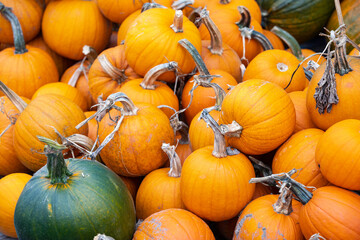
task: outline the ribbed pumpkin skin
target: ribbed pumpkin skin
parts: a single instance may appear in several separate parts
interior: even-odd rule
[[[121,86],[126,79],[113,79],[102,67],[97,57],[90,69],[88,77],[89,81],[88,83],[92,97],[97,103],[97,99],[101,94],[104,100],[111,94],[120,91]],[[99,56],[104,54],[112,65],[117,68],[124,71],[124,73],[128,80],[135,79],[140,77],[128,64],[125,58],[125,50],[124,45],[120,45],[113,48],[105,49]]]
[[[84,45],[88,45],[94,48],[97,52],[101,52],[106,46],[109,40],[111,33],[111,23],[102,15],[95,2],[91,1],[76,1],[53,1],[48,4],[45,10],[42,22],[42,33],[45,41],[51,49],[60,55],[75,60],[79,60],[83,58],[82,49]]]
[[[141,12],[141,10],[139,9],[128,16],[122,23],[119,28],[118,32],[117,45],[120,45],[122,41],[124,41],[128,30],[131,25],[137,16],[139,16]]]
[[[291,136],[277,151],[274,157],[272,167],[273,173],[277,174],[278,173],[288,172],[294,168],[298,169],[302,169],[297,176],[295,180],[305,185],[318,188],[329,184],[325,177],[321,174],[320,170],[315,160],[315,150],[320,139],[323,136],[324,132],[319,129],[312,128],[310,129],[303,130]],[[313,189],[309,189],[310,191]]]
[[[250,79],[261,79],[277,84],[284,89],[286,87],[286,92],[299,91],[304,89],[307,81],[303,69],[299,68],[294,75],[291,84],[290,81],[293,73],[296,69],[300,61],[296,57],[289,53],[283,50],[274,49],[262,52],[255,57],[246,68],[243,78],[243,82]]]
[[[316,103],[314,97],[316,87],[323,75],[326,65],[325,63],[321,64],[319,68],[315,72],[309,84],[307,95],[307,108],[310,114],[312,120],[318,128],[325,130],[334,124],[340,121],[347,119],[360,119],[360,111],[355,111],[355,109],[360,109],[360,83],[358,80],[360,77],[360,59],[355,57],[349,56],[351,57],[347,57],[350,67],[354,70],[347,74],[340,76],[339,74],[335,74],[336,82],[336,87],[339,100],[339,104],[333,105],[330,113],[324,112],[324,114],[320,114],[316,108]]]
[[[178,208],[185,209],[185,205],[183,203],[181,199],[180,188],[180,177],[170,177],[168,174],[170,168],[162,168],[153,171],[147,175],[141,183],[137,193],[136,200],[136,214],[138,219],[145,219],[152,214],[166,209],[173,208]]]
[[[341,7],[342,13],[344,20],[345,25],[346,23],[346,33],[348,37],[356,43],[359,44],[360,42],[360,28],[358,22],[359,22],[360,2],[359,0],[345,0],[341,2]],[[335,30],[337,29],[339,25],[337,16],[336,11],[334,11],[331,16],[328,22],[326,27],[330,30]],[[354,47],[350,44],[346,44],[348,53]]]
[[[278,199],[279,195],[266,195],[256,199],[247,205],[242,212],[238,220],[235,230],[233,240],[252,240],[275,239],[300,240],[304,239],[300,227],[298,220],[301,206],[301,203],[295,200],[292,200],[292,205],[293,211],[290,215],[280,214],[275,212],[273,206]]]
[[[17,156],[21,163],[32,171],[36,171],[46,164],[46,156],[42,154],[44,145],[35,137],[39,135],[52,139],[56,139],[58,138],[52,127],[54,127],[65,137],[78,133],[86,135],[88,131],[88,127],[86,125],[78,130],[74,127],[85,119],[85,115],[78,105],[63,97],[49,94],[40,96],[30,102],[28,105],[18,118],[14,128],[14,146]]]
[[[107,18],[113,22],[121,24],[129,15],[142,7],[142,6],[145,2],[149,2],[149,0],[134,1],[132,0],[96,0],[96,2],[99,8],[106,18]]]
[[[115,134],[113,139],[108,143],[100,153],[102,159],[107,166],[118,174],[126,176],[140,176],[148,174],[151,171],[160,167],[166,162],[167,156],[161,149],[162,143],[168,143],[173,144],[175,139],[168,117],[159,109],[152,105],[144,103],[136,103],[139,110],[136,116],[125,116],[120,128]],[[110,120],[108,114],[100,123],[99,131],[100,143],[111,133],[114,128],[114,122]],[[117,110],[113,110],[109,112],[113,119],[121,115]]]
[[[15,150],[13,144],[14,126],[12,126],[1,136],[0,141],[0,176],[4,176],[12,173],[21,172],[28,172],[29,170],[17,159]],[[0,98],[0,132],[3,132],[7,128],[10,123],[8,116],[14,117],[20,113],[7,97],[4,96]],[[30,100],[25,100],[28,102]]]
[[[301,229],[306,239],[309,239],[313,234],[318,233],[326,239],[340,240],[345,239],[360,239],[360,196],[350,191],[332,186],[325,186],[314,191],[312,199],[305,205],[300,210],[299,220]]]
[[[14,173],[6,176],[0,180],[0,233],[13,238],[18,238],[15,230],[14,221],[14,215],[16,204],[21,193],[26,184],[32,176],[24,173]]]
[[[19,239],[91,239],[99,233],[103,233],[116,239],[130,239],[135,229],[135,211],[132,198],[124,183],[118,176],[103,165],[95,161],[76,159],[65,159],[69,171],[74,174],[69,177],[66,184],[50,184],[50,179],[46,177],[48,173],[47,167],[45,166],[35,173],[33,178],[29,181],[21,195],[15,210],[15,226]]]
[[[294,133],[298,132],[305,129],[312,128],[316,128],[316,126],[312,121],[306,106],[306,98],[307,92],[305,91],[294,91],[290,93],[288,93],[288,94],[292,101],[294,105],[296,113],[296,123],[294,131]]]
[[[352,190],[360,190],[360,161],[359,163],[360,155],[360,120],[348,119],[337,123],[330,127],[321,138],[316,149],[315,159],[320,168],[321,172],[327,180],[328,180],[333,184],[340,187]]]
[[[56,82],[59,80],[59,75],[55,64],[52,58],[44,51],[38,48],[36,48],[26,45],[28,52],[21,54],[14,54],[14,48],[7,48],[0,52],[0,77],[1,81],[20,96],[28,98],[31,98],[34,93],[38,88],[47,83]],[[4,96],[1,91],[0,96]]]
[[[71,86],[65,83],[61,82],[55,82],[57,83],[52,83],[46,84],[39,88],[34,94],[32,98],[33,99],[34,99],[39,96],[44,95],[50,94],[54,94],[62,96],[77,104],[83,111],[87,111],[90,107],[87,102],[85,97],[78,89]]]
[[[1,2],[7,7],[11,8],[13,12],[18,19],[20,23],[24,36],[25,42],[27,42],[34,38],[39,33],[41,25],[41,20],[43,12],[40,6],[36,0],[20,0],[16,1],[10,0],[2,0]],[[13,33],[10,22],[0,15],[0,43],[8,43],[13,44],[14,40],[13,37]]]
[[[143,102],[147,103],[152,104],[157,107],[161,105],[165,105],[169,106],[173,108],[177,111],[179,110],[179,102],[177,97],[169,86],[162,82],[158,81],[154,81],[155,89],[145,89],[142,87],[140,85],[143,80],[142,78],[140,79],[136,79],[128,81],[121,86],[120,91],[126,94],[132,101],[137,102]],[[174,114],[173,110],[166,108],[160,108],[169,118]]]
[[[178,240],[215,240],[214,236],[207,224],[201,219],[192,213],[188,211],[181,209],[167,209],[154,214],[149,217],[143,222],[138,226],[133,238],[133,240],[167,239]]]
[[[269,152],[282,144],[293,132],[295,125],[295,111],[293,103],[287,93],[277,85],[263,80],[253,79],[241,83],[234,87],[225,97],[222,105],[222,109],[220,117],[220,123],[229,124],[235,120],[243,129],[240,138],[231,137],[227,139],[230,146],[237,148],[242,152],[248,154],[260,155]]]
[[[253,167],[247,157],[241,153],[237,155],[229,156],[222,158],[212,156],[213,146],[208,146],[199,149],[191,153],[185,161],[182,169],[182,173],[180,182],[181,196],[186,208],[201,218],[217,222],[227,220],[237,215],[241,210],[251,199],[256,185],[248,183],[250,179],[255,176]]]
[[[267,29],[271,29],[275,24],[285,30],[295,37],[300,42],[304,42],[318,35],[334,10],[334,2],[326,0],[299,0],[295,1],[291,0],[284,1],[280,0],[257,0],[261,9],[269,16],[263,16],[263,20],[265,23]],[[275,6],[281,2],[285,5],[277,9]]]
[[[193,23],[184,16],[183,19],[183,32],[175,33],[170,27],[173,23],[175,11],[171,9],[162,9],[156,8],[154,9],[149,9],[138,16],[128,30],[125,40],[125,55],[129,65],[133,68],[136,73],[143,76],[152,68],[158,65],[169,61],[173,61],[177,62],[179,67],[183,73],[189,73],[195,68],[195,64],[190,55],[185,49],[178,44],[178,41],[185,38],[191,42],[201,54],[201,40],[199,31]],[[174,73],[164,73],[157,79],[171,82],[175,81]]]

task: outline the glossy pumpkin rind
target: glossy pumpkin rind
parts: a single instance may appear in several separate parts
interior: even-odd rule
[[[65,160],[67,167],[73,174],[67,180],[66,184],[59,183],[55,184],[50,184],[50,178],[47,179],[48,171],[46,166],[39,170],[29,182],[20,196],[15,212],[15,224],[16,230],[20,239],[91,239],[100,232],[118,239],[130,239],[135,229],[135,211],[131,195],[122,181],[118,176],[103,165],[95,161],[76,159]],[[35,219],[33,214],[38,214]]]

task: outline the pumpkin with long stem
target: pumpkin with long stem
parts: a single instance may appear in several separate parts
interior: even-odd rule
[[[117,239],[130,239],[135,229],[135,208],[130,194],[120,177],[103,165],[95,161],[76,159],[70,159],[64,160],[62,151],[67,147],[52,140],[42,137],[38,137],[41,142],[46,144],[44,149],[47,159],[47,164],[33,175],[21,194],[16,207],[14,216],[15,228],[19,239],[91,239],[99,233],[104,233]],[[41,217],[34,218],[34,213]]]
[[[179,102],[177,97],[169,86],[164,83],[156,80],[158,77],[164,73],[171,71],[176,71],[178,66],[177,62],[170,62],[168,63],[161,64],[149,70],[149,72],[142,78],[134,79],[125,83],[120,87],[120,91],[126,94],[132,101],[137,102],[143,102],[152,104],[157,107],[161,105],[167,105],[171,107],[177,111],[179,108]],[[160,109],[170,118],[173,114],[173,111],[167,108]]]
[[[133,68],[135,72],[143,76],[153,67],[165,62],[172,61],[177,62],[179,67],[184,74],[190,73],[194,69],[195,65],[191,60],[191,56],[178,43],[178,41],[185,38],[191,42],[200,53],[201,49],[201,40],[199,32],[195,25],[184,16],[181,10],[176,11],[171,9],[154,8],[146,11],[139,15],[129,29],[125,39],[125,56],[129,66]],[[169,82],[175,82],[175,77],[173,73],[165,73],[157,79]],[[153,58],[154,55],[158,57]]]
[[[239,57],[235,51],[228,45],[222,41],[222,37],[220,32],[218,28],[215,24],[211,19],[209,15],[209,10],[203,9],[200,13],[201,20],[207,28],[211,36],[211,40],[202,40],[202,47],[201,56],[206,66],[210,69],[217,69],[222,70],[231,74],[235,78],[237,82],[240,82],[242,78],[240,67],[241,61]]]
[[[53,59],[43,50],[26,45],[24,39],[20,23],[16,17],[12,12],[10,8],[6,7],[1,3],[0,4],[1,14],[11,23],[12,31],[14,38],[14,47],[3,49],[0,54],[0,79],[14,91],[21,96],[31,98],[34,92],[41,86],[45,84],[58,81],[59,75]]]
[[[165,209],[174,208],[180,208],[184,209],[185,207],[182,201],[180,191],[181,162],[178,156],[175,151],[175,147],[169,144],[163,143],[161,147],[164,152],[168,155],[170,162],[170,168],[163,168],[155,170],[148,174],[141,183],[136,197],[136,213],[138,219],[144,219],[148,217],[152,214],[160,211]]]
[[[296,119],[294,106],[288,94],[280,87],[273,83],[258,79],[250,79],[235,86],[225,97],[223,101],[220,119],[220,123],[228,124],[236,122],[242,127],[242,131],[239,137],[229,137],[227,141],[229,145],[238,149],[242,152],[247,154],[260,155],[271,151],[275,149],[283,143],[293,133]]]
[[[287,185],[303,205],[300,210],[299,219],[301,230],[306,239],[317,233],[326,239],[332,239],[336,240],[347,239],[360,239],[360,196],[353,192],[334,186],[327,186],[319,188],[310,193],[304,186],[293,179],[289,177],[297,171],[294,169],[288,173],[274,174],[267,177],[251,180],[253,183],[266,180],[273,181],[277,181],[283,183],[287,183]]]
[[[349,42],[346,32],[339,1],[335,0],[340,26],[340,28],[330,34],[331,41],[335,46],[334,58],[331,60],[330,47],[328,47],[328,54],[326,63],[322,64],[315,72],[311,81],[310,81],[307,93],[307,108],[313,121],[316,125],[318,127],[325,130],[337,122],[347,119],[360,119],[360,112],[355,110],[360,108],[360,87],[358,79],[360,76],[360,59],[358,58],[346,55],[346,43]]]
[[[204,219],[212,221],[223,221],[231,218],[237,215],[246,204],[251,200],[255,186],[248,183],[249,179],[255,176],[254,170],[248,158],[243,154],[226,148],[225,135],[238,135],[241,128],[238,124],[220,125],[209,115],[209,109],[204,109],[201,116],[210,126],[213,130],[215,135],[214,145],[201,148],[191,153],[185,161],[183,166],[180,186],[182,199],[187,209]]]
[[[180,209],[166,209],[151,215],[138,225],[137,229],[132,240],[166,239],[179,240],[187,239],[190,240],[216,240],[211,230],[207,224],[200,218],[194,214],[186,210]]]

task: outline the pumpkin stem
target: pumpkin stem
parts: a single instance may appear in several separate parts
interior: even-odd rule
[[[170,27],[174,30],[175,33],[182,33],[183,31],[183,12],[181,10],[177,10],[176,9],[174,18],[173,23]]]
[[[291,192],[289,187],[287,187],[287,183],[283,183],[279,191],[280,193],[279,197],[277,201],[273,206],[274,211],[279,214],[289,215],[290,214],[293,212],[292,205],[292,192]]]
[[[159,108],[164,107],[172,109],[174,112],[174,113],[170,118],[170,124],[174,132],[174,134],[175,136],[177,132],[179,132],[181,136],[181,138],[179,141],[180,144],[189,144],[188,127],[183,121],[180,121],[179,116],[179,114],[183,112],[184,110],[177,111],[173,108],[169,106],[165,105],[160,105]]]
[[[268,176],[272,175],[272,171],[271,168],[270,168],[261,161],[251,156],[249,156],[249,158],[255,170],[256,176]],[[274,184],[271,186],[276,186],[275,181]]]
[[[293,169],[286,173],[273,174],[269,176],[256,178],[251,178],[249,182],[250,183],[261,183],[266,185],[270,185],[275,181],[282,183],[286,183],[289,187],[290,189],[303,205],[304,205],[309,201],[310,201],[313,195],[310,191],[308,191],[304,185],[292,179],[291,176],[298,171],[297,169]]]
[[[62,151],[68,148],[65,146],[55,141],[41,136],[37,136],[40,141],[46,144],[44,148],[45,153],[47,157],[47,164],[48,174],[47,178],[51,178],[50,179],[51,184],[60,184],[58,183],[66,184],[67,182],[68,177],[72,175],[72,174],[68,169],[65,162]]]
[[[165,63],[159,65],[154,67],[148,71],[144,77],[142,83],[141,81],[140,85],[143,89],[154,90],[156,87],[155,82],[160,75],[166,72],[173,71],[174,71],[177,69],[178,65],[176,62],[172,61],[171,62]]]
[[[317,234],[313,234],[309,239],[310,240],[327,240],[325,238],[320,235],[320,233],[315,233]]]
[[[198,20],[202,19],[201,18],[200,14],[202,10],[202,8],[201,7],[197,7],[199,8],[196,8],[188,15],[188,19],[192,22],[193,22],[196,27],[199,28],[201,26],[202,22]]]
[[[176,147],[173,145],[168,144],[170,143],[163,143],[161,147],[161,148],[167,155],[169,159],[170,163],[170,169],[168,173],[168,176],[177,178],[181,176],[181,171],[182,167],[181,165],[181,161],[175,150]]]
[[[209,32],[211,37],[211,45],[208,47],[211,53],[215,55],[222,55],[223,51],[223,47],[222,38],[220,31],[212,20],[209,15],[209,11],[205,8],[200,12],[200,16],[205,25]]]
[[[196,65],[200,75],[203,76],[209,76],[210,74],[210,73],[205,64],[199,53],[192,43],[190,42],[186,39],[180,39],[178,43],[187,50],[192,57]]]
[[[171,8],[177,10],[181,10],[188,6],[189,5],[190,5],[194,4],[194,0],[177,0],[173,2],[171,6]]]
[[[241,16],[241,18],[238,22],[234,23],[240,28],[247,27],[249,28],[251,23],[251,15],[249,11],[246,7],[242,6],[238,6],[237,8]]]
[[[147,3],[144,3],[141,9],[141,13],[147,10],[154,8],[166,8],[166,7],[160,4],[154,2],[148,3],[150,2],[145,2]]]
[[[11,8],[7,7],[2,3],[0,1],[0,12],[4,17],[6,19],[10,22],[12,28],[14,41],[15,53],[16,54],[23,54],[27,52],[26,45],[24,38],[22,29],[20,23],[18,19],[12,11]]]
[[[223,158],[227,156],[228,156],[228,154],[226,146],[225,135],[228,136],[235,136],[233,135],[239,136],[242,130],[241,126],[235,122],[231,124],[225,125],[223,124],[219,125],[210,114],[210,111],[214,110],[214,106],[210,108],[206,108],[202,111],[199,119],[203,119],[212,129],[214,132],[215,137],[214,142],[214,149],[212,153],[213,156],[219,158]]]
[[[9,99],[15,106],[19,111],[20,113],[24,111],[24,110],[27,106],[27,103],[19,96],[12,90],[5,85],[1,80],[0,83],[0,91],[2,91],[6,97],[10,98]]]
[[[125,70],[116,68],[108,59],[105,54],[101,54],[98,58],[98,60],[103,70],[115,81],[120,85],[128,78],[125,74]]]
[[[232,1],[230,0],[220,0],[220,4],[221,4],[225,5],[230,3]]]
[[[283,29],[277,26],[275,26],[270,30],[283,41],[286,43],[286,44],[290,49],[293,55],[300,61],[301,61],[305,58],[304,57],[302,53],[301,48],[297,40],[289,33]]]

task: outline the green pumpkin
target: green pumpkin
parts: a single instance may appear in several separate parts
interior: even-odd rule
[[[292,35],[301,43],[309,40],[318,35],[326,24],[335,7],[333,0],[257,0],[261,8],[263,24],[268,30],[275,26],[281,27]]]
[[[17,203],[14,216],[15,228],[19,239],[34,240],[77,239],[90,240],[99,233],[112,237],[117,240],[130,240],[135,230],[135,210],[132,198],[121,178],[105,166],[96,161],[73,159],[64,160],[62,152],[65,147],[52,140],[39,137],[40,140],[46,143],[45,152],[48,158],[47,165],[37,171],[25,187]]]

